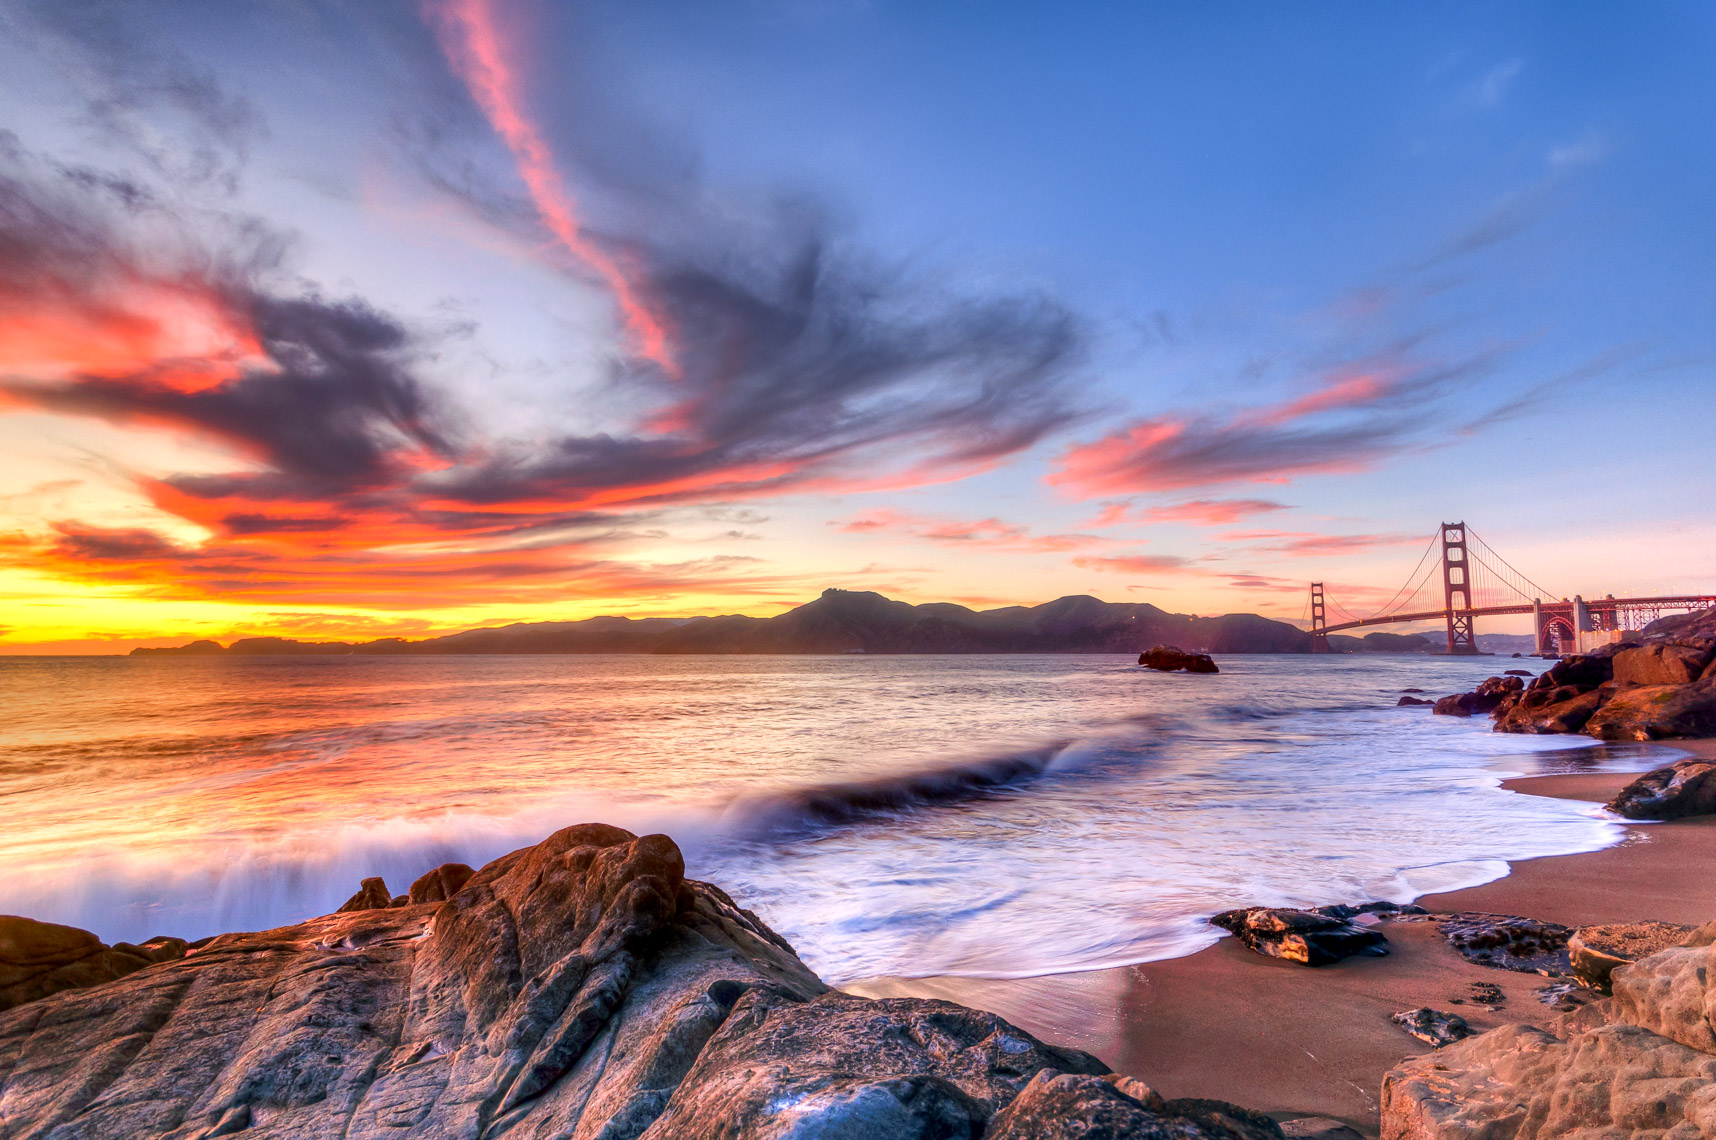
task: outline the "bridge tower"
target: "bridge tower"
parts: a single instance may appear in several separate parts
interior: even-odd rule
[[[1330,649],[1325,630],[1327,624],[1323,583],[1315,582],[1311,584],[1310,610],[1312,643],[1311,641],[1311,653],[1329,653]]]
[[[1472,614],[1471,584],[1466,536],[1467,530],[1464,522],[1441,524],[1447,634],[1447,650],[1450,655],[1476,655],[1478,651],[1475,641],[1474,620]]]

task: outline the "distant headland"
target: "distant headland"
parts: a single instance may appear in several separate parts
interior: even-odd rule
[[[875,593],[829,589],[812,601],[769,619],[738,615],[686,618],[597,617],[576,621],[520,623],[413,641],[393,637],[365,642],[308,642],[276,637],[245,638],[224,646],[208,639],[173,648],[138,648],[133,656],[268,655],[565,654],[752,654],[1135,653],[1154,644],[1170,644],[1203,653],[1309,653],[1310,634],[1291,624],[1249,613],[1206,617],[1169,613],[1149,603],[1111,603],[1086,595],[1067,596],[1034,607],[1014,606],[978,611],[953,603],[907,604]],[[1328,639],[1337,652],[1428,653],[1438,648],[1431,638],[1375,632],[1363,638],[1334,635]]]

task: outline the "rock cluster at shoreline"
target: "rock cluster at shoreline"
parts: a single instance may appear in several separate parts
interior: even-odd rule
[[[222,935],[167,961],[25,1001],[0,1015],[0,1138],[173,1138],[181,1140],[252,1133],[273,1138],[517,1138],[521,1140],[940,1138],[1031,1140],[1143,1136],[1177,1140],[1283,1140],[1270,1118],[1219,1101],[1167,1100],[1083,1052],[1047,1045],[998,1017],[939,1000],[861,998],[828,989],[774,932],[716,887],[684,878],[680,852],[670,839],[583,824],[471,872],[451,864],[422,877],[401,901],[369,881],[344,911],[271,931]]]
[[[1403,1062],[1385,1077],[1382,1088],[1382,1140],[1546,1140],[1561,1137],[1691,1140],[1716,1136],[1716,922],[1635,961],[1616,960],[1611,976],[1614,996],[1553,1020],[1545,1028],[1512,1024]],[[1650,950],[1665,932],[1636,930],[1636,949]]]
[[[1619,643],[1593,654],[1571,656],[1555,663],[1526,687],[1518,676],[1489,677],[1475,692],[1446,697],[1436,703],[1434,713],[1459,716],[1492,715],[1496,731],[1533,734],[1583,733],[1603,740],[1651,740],[1716,735],[1716,609],[1654,621],[1635,641]]]

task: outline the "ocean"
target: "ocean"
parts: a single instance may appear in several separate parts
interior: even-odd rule
[[[676,838],[691,876],[715,882],[775,926],[830,983],[880,975],[1024,976],[1175,957],[1215,941],[1206,917],[1227,907],[1409,899],[1502,876],[1508,860],[1597,849],[1619,841],[1622,829],[1593,805],[1509,793],[1498,786],[1507,775],[1654,767],[1674,755],[1670,748],[1491,734],[1489,725],[1394,706],[1402,690],[1454,693],[1518,661],[1502,658],[1223,656],[1219,676],[1150,673],[1114,655],[787,657],[525,656],[496,657],[0,658],[0,911],[85,927],[111,941],[265,928],[332,911],[371,874],[400,894],[418,874],[446,860],[480,864],[572,823],[599,821]]]

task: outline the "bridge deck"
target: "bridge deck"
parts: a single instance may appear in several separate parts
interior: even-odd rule
[[[1692,608],[1716,604],[1716,595],[1684,595],[1678,596],[1603,598],[1584,600],[1587,611],[1599,613],[1621,607]],[[1368,626],[1423,621],[1445,621],[1449,615],[1446,609],[1433,610],[1368,618],[1325,626],[1320,632],[1327,634]],[[1501,616],[1531,614],[1536,608],[1531,602],[1505,605],[1480,607],[1455,611],[1457,616]],[[1541,603],[1541,609],[1546,612],[1571,612],[1574,603],[1569,600]]]

